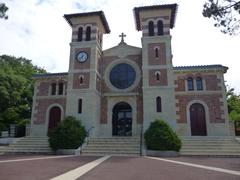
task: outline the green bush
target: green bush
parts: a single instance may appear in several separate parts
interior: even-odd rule
[[[145,143],[147,147],[147,149],[152,150],[171,151],[179,151],[181,147],[181,141],[177,135],[171,128],[167,123],[162,120],[155,120],[155,121],[151,123],[149,128],[144,132]]]
[[[60,122],[56,129],[53,130],[49,135],[49,143],[51,148],[55,151],[59,149],[75,149],[82,145],[86,136],[86,132],[84,127],[81,125],[80,121],[76,120],[76,118],[71,116],[67,116],[61,123]]]

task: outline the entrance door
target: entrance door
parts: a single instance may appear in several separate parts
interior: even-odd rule
[[[57,127],[58,124],[61,120],[61,109],[59,107],[55,106],[51,108],[49,112],[49,120],[48,129],[48,133],[52,131],[53,129]]]
[[[190,118],[191,130],[191,134],[194,136],[205,136],[207,135],[206,122],[205,115],[205,111],[203,105],[199,104],[200,103],[195,103],[190,106]]]
[[[116,104],[113,109],[112,124],[112,135],[115,136],[131,136],[132,134],[132,110],[129,104],[122,102],[117,104]]]

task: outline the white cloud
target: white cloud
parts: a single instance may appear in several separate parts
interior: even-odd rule
[[[71,39],[71,29],[63,17],[64,14],[75,13],[90,11],[103,10],[105,14],[111,30],[110,35],[104,35],[104,49],[117,45],[120,41],[119,35],[122,31],[128,36],[124,39],[128,44],[141,47],[141,32],[137,32],[134,22],[133,11],[134,7],[167,3],[173,3],[177,2],[179,5],[175,27],[171,33],[173,37],[172,46],[174,59],[173,60],[174,65],[221,64],[229,67],[229,71],[226,75],[227,84],[236,88],[240,93],[240,78],[238,70],[239,64],[239,58],[238,49],[240,42],[239,36],[233,37],[222,34],[217,28],[213,27],[213,23],[209,19],[203,18],[201,14],[203,1],[193,1],[189,0],[181,1],[168,0],[163,1],[155,0],[138,0],[124,1],[98,0],[38,0],[27,0],[21,1],[13,0],[5,1],[9,9],[8,13],[9,17],[8,21],[0,20],[0,54],[6,54],[25,57],[33,60],[33,63],[45,68],[50,72],[62,72],[68,70],[69,53],[70,53],[69,43]]]

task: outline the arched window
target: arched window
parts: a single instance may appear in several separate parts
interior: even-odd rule
[[[82,113],[82,99],[79,99],[78,102],[78,113]]]
[[[52,83],[51,86],[51,95],[56,95],[56,83]]]
[[[158,96],[156,99],[156,111],[158,112],[162,112],[161,98],[161,97]]]
[[[160,19],[157,23],[158,35],[159,36],[164,35],[163,27],[163,23]]]
[[[82,76],[80,76],[80,84],[83,84],[83,81],[84,77]]]
[[[159,56],[159,48],[155,48],[155,57],[158,58]]]
[[[86,41],[90,41],[91,39],[91,27],[89,26],[87,26],[86,31]]]
[[[154,36],[154,25],[153,21],[149,21],[148,26],[148,30],[149,36]]]
[[[78,32],[78,41],[82,41],[83,32],[83,28],[81,27],[79,27]]]
[[[62,95],[63,93],[63,83],[59,83],[58,86],[58,95]]]
[[[160,78],[160,73],[158,71],[157,73],[155,73],[156,77],[156,81],[157,79],[159,82]]]
[[[194,90],[193,78],[189,77],[187,80],[188,91],[189,90],[190,91]]]
[[[202,78],[201,77],[197,77],[196,80],[197,91],[198,90],[203,90],[203,85]]]

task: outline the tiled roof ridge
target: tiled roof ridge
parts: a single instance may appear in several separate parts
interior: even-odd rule
[[[33,77],[44,77],[51,76],[55,76],[68,75],[68,72],[61,72],[57,73],[48,73],[38,74],[34,74]]]
[[[104,13],[103,11],[92,11],[90,12],[75,13],[71,14],[64,14],[64,16],[63,16],[69,24],[71,27],[72,25],[72,24],[70,20],[70,18],[80,16],[87,16],[98,15],[100,18],[102,22],[105,29],[106,33],[110,33],[110,29]]]

